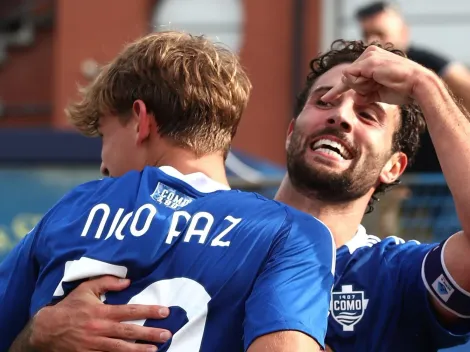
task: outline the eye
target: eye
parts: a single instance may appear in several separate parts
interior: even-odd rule
[[[333,104],[322,101],[321,99],[317,99],[315,102],[315,105],[321,108],[326,108],[333,107]]]
[[[374,121],[376,120],[376,116],[375,115],[370,113],[367,111],[361,111],[359,112],[359,116],[360,116],[365,119]]]

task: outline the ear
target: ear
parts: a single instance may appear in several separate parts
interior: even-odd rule
[[[132,116],[135,121],[136,133],[136,143],[141,144],[147,140],[150,136],[151,128],[152,130],[153,117],[148,114],[145,103],[141,100],[137,100],[133,102],[132,112]]]
[[[295,125],[295,119],[292,119],[289,124],[287,132],[286,142],[285,146],[286,150],[287,150],[290,144],[292,132],[293,132]]]
[[[402,152],[397,152],[392,155],[383,168],[380,174],[379,178],[380,182],[385,184],[389,184],[397,180],[403,173],[407,165],[408,160],[406,155]]]

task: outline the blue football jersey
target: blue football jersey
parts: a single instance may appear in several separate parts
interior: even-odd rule
[[[58,202],[0,265],[0,350],[5,350],[31,317],[43,306],[64,296],[84,279],[107,274],[131,279],[131,286],[123,292],[109,292],[102,298],[106,304],[156,304],[170,307],[171,313],[168,319],[131,322],[147,326],[166,328],[175,333],[172,339],[161,347],[161,351],[240,351],[246,349],[259,335],[282,330],[298,330],[310,335],[323,346],[333,281],[335,250],[330,231],[321,222],[310,216],[256,194],[230,190],[199,173],[184,176],[171,167],[147,168],[141,172],[131,172],[119,178],[95,181],[79,186]]]
[[[350,242],[338,249],[335,276],[335,282],[330,305],[330,313],[326,343],[335,352],[359,351],[364,352],[390,352],[395,351],[408,352],[429,352],[464,343],[469,339],[470,325],[456,327],[455,331],[446,330],[438,321],[432,307],[422,276],[422,265],[425,255],[438,244],[421,244],[416,241],[405,242],[397,237],[389,237],[383,240],[367,234],[361,225],[356,235]]]

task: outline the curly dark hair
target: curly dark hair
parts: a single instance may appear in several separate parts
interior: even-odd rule
[[[369,46],[360,41],[347,41],[340,39],[333,42],[329,51],[318,56],[310,62],[310,72],[307,77],[305,86],[297,98],[295,110],[295,116],[297,117],[303,109],[308,99],[310,91],[315,81],[323,74],[339,64],[354,62]],[[401,122],[393,137],[392,148],[392,152],[400,151],[406,154],[410,165],[412,163],[420,143],[420,135],[424,132],[426,127],[424,117],[420,107],[415,102],[400,106],[400,110]],[[382,183],[378,186],[370,199],[366,213],[372,212],[374,203],[379,200],[378,194],[383,193],[401,182],[397,180],[390,184],[384,184]],[[388,51],[406,58],[406,54],[395,48],[390,44],[383,46],[377,43],[373,43],[369,45],[375,45]]]

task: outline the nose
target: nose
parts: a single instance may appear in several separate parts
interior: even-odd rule
[[[327,120],[327,125],[329,126],[333,126],[338,127],[345,132],[351,132],[352,130],[352,120],[353,118],[351,113],[352,107],[349,110],[348,107],[343,104],[338,109],[334,111],[333,115],[330,116]]]
[[[101,174],[106,177],[110,176],[109,175],[109,171],[108,168],[103,164],[105,163],[101,163],[100,170]]]

